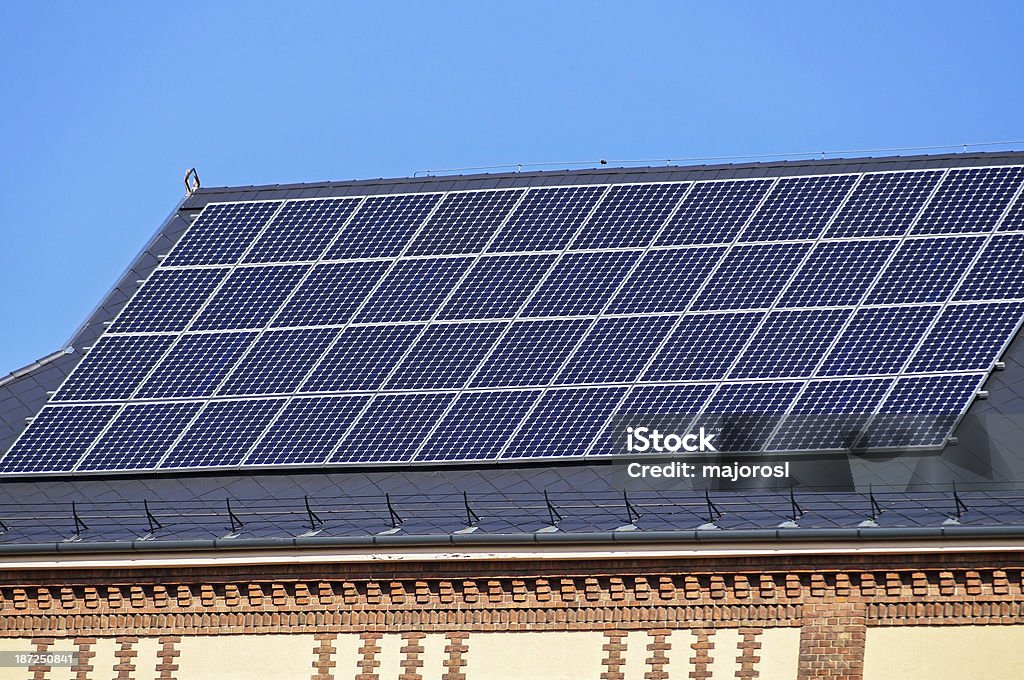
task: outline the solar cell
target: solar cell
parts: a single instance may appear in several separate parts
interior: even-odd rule
[[[401,254],[442,196],[436,193],[391,196],[375,196],[366,198],[355,214],[349,221],[341,237],[333,243],[324,255],[324,259],[329,260],[380,257],[395,257]]]
[[[591,442],[600,432],[627,391],[628,387],[551,389],[543,395],[530,415],[525,420],[516,435],[501,454],[501,459],[532,458],[541,458],[582,455]]]
[[[380,386],[418,336],[423,328],[419,325],[373,326],[351,326],[343,331],[333,346],[329,349],[320,363],[301,386],[302,391],[322,392],[374,390]]]
[[[411,459],[422,440],[428,435],[433,425],[455,398],[454,393],[413,393],[409,394],[381,394],[373,399],[331,458],[332,462],[385,462],[406,461]]]
[[[725,257],[709,282],[694,302],[692,308],[696,310],[721,310],[769,307],[800,265],[812,245],[805,243],[741,246],[733,248]]]
[[[635,184],[612,187],[577,237],[570,243],[573,249],[591,249],[641,247],[649,245],[688,189],[689,184]]]
[[[690,248],[679,250],[653,250],[645,253],[636,269],[631,272],[616,295],[607,311],[611,314],[641,314],[663,312],[680,312],[685,311],[702,283],[727,250],[724,246],[705,248]]]
[[[941,179],[943,171],[924,171],[920,172],[875,173],[866,174],[852,193],[824,235],[830,238],[877,236],[899,236],[905,233]]]
[[[488,252],[510,252],[563,250],[578,230],[606,190],[603,186],[584,186],[530,190],[488,248]]]
[[[1010,207],[998,228],[999,232],[1010,231],[1019,231],[1024,230],[1024,193],[1019,193],[1013,203]]]
[[[339,396],[329,397],[295,398],[290,401],[243,462],[247,465],[301,464],[322,463],[326,460],[354,421],[369,398],[365,396]]]
[[[127,399],[138,387],[174,341],[174,336],[161,335],[157,336],[108,336],[103,338],[91,349],[54,396],[54,401],[100,400]]]
[[[436,428],[416,454],[416,461],[484,460],[496,457],[540,394],[541,390],[531,389],[527,390],[484,392],[465,392],[459,395],[446,415],[436,424]]]
[[[281,206],[281,202],[271,201],[219,204],[211,204],[207,206],[167,257],[163,264],[167,266],[187,266],[221,264],[231,264],[237,262],[271,218]]]
[[[544,255],[507,255],[482,257],[473,265],[468,274],[445,304],[437,318],[443,319],[468,319],[511,318],[526,300],[557,258],[554,254]]]
[[[849,310],[810,310],[806,311],[779,311],[769,314],[762,327],[757,331],[729,374],[729,378],[770,378],[810,376],[834,337],[851,313]]]
[[[754,215],[740,237],[743,242],[812,239],[819,235],[842,202],[857,179],[853,175],[825,175],[820,176],[789,178],[780,179],[768,196],[767,200]]]
[[[903,242],[892,261],[884,268],[866,302],[870,304],[895,304],[917,302],[932,302],[945,300],[957,285],[959,274],[972,260],[985,241],[985,237],[953,237],[949,238],[916,239]]]
[[[359,199],[315,199],[317,200],[287,201],[244,258],[245,262],[261,263],[310,261],[317,260],[331,242],[338,234],[345,222],[359,204]]]
[[[632,387],[605,426],[602,432],[593,442],[590,454],[598,455],[622,454],[627,452],[624,434],[627,426],[640,426],[665,420],[678,425],[680,419],[690,422],[714,390],[712,385],[664,385],[656,386],[638,385]]]
[[[640,257],[640,252],[567,253],[555,266],[544,282],[531,298],[522,315],[527,317],[592,315],[599,313],[614,293],[616,286]]]
[[[799,269],[779,301],[779,307],[838,306],[858,303],[899,243],[894,240],[882,241],[818,242]]]
[[[254,399],[234,401],[215,401],[208,403],[160,464],[160,468],[165,469],[236,465],[240,463],[246,454],[284,404],[286,399]]]
[[[355,318],[360,322],[386,322],[428,320],[442,305],[454,286],[463,278],[473,261],[472,257],[460,258],[401,260],[383,279]]]
[[[135,397],[142,399],[159,398],[196,397],[212,395],[238,359],[256,337],[256,332],[230,332],[224,333],[185,334],[167,354],[139,390]]]
[[[983,249],[978,260],[970,270],[954,296],[955,300],[986,300],[1020,298],[1024,297],[1024,234],[996,235]]]
[[[505,190],[501,191],[478,191],[451,193],[445,196],[441,203],[416,236],[406,251],[406,255],[434,255],[478,253],[483,249],[523,194],[523,190]]]
[[[206,300],[227,274],[228,268],[218,269],[156,270],[120,314],[111,327],[111,332],[156,332],[179,331],[185,329]]]
[[[702,427],[709,431],[717,432],[716,447],[719,451],[732,452],[754,452],[762,450],[785,412],[800,390],[802,384],[798,382],[744,383],[724,384],[708,401],[704,411],[691,426],[691,430]]]
[[[891,392],[880,407],[880,412],[870,421],[866,433],[858,445],[860,447],[891,448],[937,446],[944,442],[958,418],[973,400],[985,374],[956,375],[900,378]]]
[[[340,325],[349,322],[362,302],[387,271],[388,263],[380,261],[364,261],[324,264],[314,266],[309,275],[294,291],[293,295],[274,317],[272,325],[277,327],[331,325]]]
[[[991,231],[1011,200],[1015,192],[1024,180],[1024,168],[1016,167],[980,168],[951,170],[913,229],[913,233],[928,234]]]
[[[467,381],[475,368],[506,326],[503,322],[492,323],[465,323],[434,325],[428,326],[385,385],[385,389],[435,389],[460,387]]]
[[[186,427],[202,406],[200,402],[177,402],[173,403],[153,403],[129,404],[119,413],[106,431],[102,434],[78,465],[78,470],[115,470],[148,469],[156,467],[163,455]]]
[[[309,329],[267,331],[256,342],[251,350],[238,364],[235,369],[218,391],[219,395],[245,395],[287,393],[294,391],[328,348],[339,332],[336,328],[313,328]]]
[[[633,382],[649,360],[651,353],[659,347],[676,323],[676,318],[668,316],[650,317],[623,317],[598,320],[592,329],[554,380],[556,384],[568,385],[573,384]]]
[[[990,370],[1008,340],[1012,337],[1024,317],[1024,303],[990,303],[984,304],[950,305],[943,311],[935,325],[928,333],[907,369],[908,372],[925,373],[966,370]]]
[[[883,379],[845,379],[826,381],[811,381],[795,403],[766,447],[770,451],[846,450],[854,449],[865,426],[889,388],[893,380]]]
[[[939,306],[911,306],[904,307],[865,308],[857,311],[846,328],[842,331],[819,371],[824,376],[881,374],[898,373],[940,310]]]
[[[514,322],[479,369],[471,383],[471,387],[521,386],[547,385],[552,379],[592,323],[590,320],[578,319],[563,320],[527,320]]]
[[[663,381],[708,380],[723,378],[755,328],[759,325],[764,314],[760,312],[686,315],[657,354],[642,377],[644,381]]]
[[[725,244],[733,241],[772,185],[770,180],[749,180],[696,183],[655,241],[655,246],[672,246],[702,244]]]
[[[9,473],[38,471],[65,472],[71,469],[117,412],[119,407],[115,405],[45,407],[33,421],[31,427],[23,433],[12,448],[0,461],[0,472]]]
[[[242,267],[234,270],[192,324],[191,330],[259,329],[266,325],[308,269],[307,265],[271,265],[254,267]]]

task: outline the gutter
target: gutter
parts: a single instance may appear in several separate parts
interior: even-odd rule
[[[396,534],[340,537],[304,536],[285,538],[220,538],[205,540],[144,540],[97,542],[24,543],[0,544],[0,557],[30,556],[117,555],[164,553],[235,553],[247,551],[283,551],[375,549],[403,552],[426,549],[535,548],[540,550],[573,547],[589,547],[610,552],[644,545],[713,550],[717,547],[740,545],[754,551],[775,552],[789,545],[823,543],[842,544],[849,553],[863,550],[862,544],[878,545],[913,541],[941,542],[945,549],[956,549],[961,541],[993,540],[1024,551],[1024,526],[942,526],[938,527],[824,529],[719,530],[709,529],[682,531],[625,531],[570,533],[406,535]]]

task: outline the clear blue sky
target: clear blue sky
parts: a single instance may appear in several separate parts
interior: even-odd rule
[[[415,170],[526,161],[686,157],[926,145],[1024,139],[1020,33],[1024,12],[1020,2],[785,2],[623,3],[521,2],[424,3],[5,3],[0,11],[0,123],[4,134],[0,178],[0,319],[0,376],[62,346],[181,198],[183,171],[195,165],[207,186],[411,175]]]

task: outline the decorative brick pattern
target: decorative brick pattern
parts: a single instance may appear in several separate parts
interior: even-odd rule
[[[74,643],[78,652],[76,665],[72,666],[71,671],[75,680],[90,680],[95,667],[92,661],[97,654],[92,648],[97,642],[97,638],[75,638]]]
[[[427,636],[423,633],[413,632],[403,634],[403,645],[401,649],[403,656],[401,663],[402,672],[398,680],[424,680],[421,672],[424,662],[422,658],[424,651],[422,640]]]
[[[669,676],[667,668],[669,661],[667,653],[671,648],[671,644],[667,639],[671,631],[664,629],[655,629],[648,631],[651,641],[647,646],[647,651],[652,654],[645,661],[651,668],[645,675],[645,680],[667,680]]]
[[[380,662],[376,657],[381,651],[381,646],[378,644],[382,637],[381,633],[363,633],[360,637],[363,643],[359,650],[361,657],[357,662],[357,668],[359,672],[356,676],[355,680],[378,680],[378,675],[376,669],[380,666]]]
[[[746,680],[760,677],[757,667],[762,657],[757,653],[762,646],[758,639],[764,629],[759,628],[740,628],[739,632],[742,638],[738,645],[740,653],[736,660],[740,667],[736,674],[737,680]]]
[[[34,647],[36,652],[43,653],[47,651],[54,643],[55,639],[51,637],[32,638],[31,643]],[[29,671],[33,672],[32,680],[44,680],[51,669],[49,665],[37,665],[29,667]]]
[[[715,629],[699,629],[693,631],[697,639],[691,646],[694,651],[694,655],[690,661],[692,669],[689,674],[689,677],[695,680],[707,680],[712,677],[712,672],[709,667],[712,662],[711,651],[715,648],[715,644],[711,639],[715,632]]]
[[[115,657],[119,660],[113,667],[117,680],[134,680],[134,672],[136,668],[133,659],[138,655],[138,651],[133,648],[138,643],[138,637],[134,636],[120,636],[115,639],[116,644],[120,645],[119,649],[115,651]]]
[[[336,651],[334,643],[338,636],[333,633],[322,633],[315,636],[318,644],[313,651],[315,658],[312,664],[316,672],[312,677],[312,680],[334,680],[333,669],[338,665],[334,658]]]
[[[180,652],[176,647],[181,641],[181,636],[162,636],[157,639],[160,646],[157,654],[159,662],[155,669],[159,672],[159,680],[177,680],[176,672],[178,671],[179,667],[175,660],[180,656]]]
[[[621,631],[606,631],[604,634],[608,641],[602,647],[605,654],[601,664],[606,668],[600,675],[601,680],[625,680],[622,667],[624,663],[624,654],[626,651],[625,632]]]
[[[798,680],[827,677],[833,680],[862,680],[866,634],[866,623],[865,608],[862,603],[833,601],[806,605],[801,630]]]
[[[448,643],[445,647],[445,652],[448,656],[444,663],[446,671],[442,676],[442,680],[466,680],[466,675],[463,669],[467,665],[467,661],[462,656],[468,652],[468,642],[469,634],[465,632],[453,632],[447,634]]]

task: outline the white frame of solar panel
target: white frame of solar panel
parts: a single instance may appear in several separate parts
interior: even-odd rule
[[[390,271],[401,261],[467,257],[471,257],[474,262],[487,257],[514,255],[531,255],[552,254],[557,256],[538,285],[529,294],[523,304],[527,305],[544,281],[550,275],[566,253],[639,252],[637,259],[622,277],[613,293],[605,300],[605,311],[647,252],[705,248],[716,245],[726,246],[725,252],[703,280],[702,287],[708,284],[730,250],[737,245],[769,246],[783,244],[807,243],[811,246],[804,255],[804,261],[812,254],[814,244],[834,242],[880,241],[891,240],[900,243],[915,240],[956,238],[970,235],[985,236],[984,241],[943,302],[923,303],[940,308],[932,323],[932,326],[947,307],[979,303],[979,301],[952,301],[955,293],[995,235],[1009,232],[1000,232],[1000,226],[1006,217],[1022,199],[1024,183],[1020,184],[1005,206],[996,222],[990,228],[980,231],[958,231],[936,234],[917,234],[911,233],[950,173],[957,171],[1022,168],[1023,164],[996,165],[892,170],[869,170],[861,172],[819,173],[800,175],[780,175],[769,177],[741,177],[710,179],[628,182],[603,182],[584,184],[561,184],[456,190],[400,192],[393,193],[281,199],[257,199],[238,201],[211,202],[207,204],[149,276],[153,276],[158,271],[205,269],[227,269],[225,275],[204,301],[188,323],[185,330],[177,331],[139,332],[105,332],[96,342],[107,336],[145,336],[168,335],[178,336],[149,373],[154,372],[163,360],[178,343],[180,338],[217,294],[233,271],[240,268],[286,265],[308,265],[308,269],[278,307],[271,320],[280,314],[303,281],[309,277],[316,265],[343,262],[390,262],[391,264],[361,301],[365,304]],[[706,408],[713,396],[723,385],[741,383],[803,383],[802,387],[790,403],[790,410],[812,381],[846,380],[852,378],[888,378],[891,382],[887,395],[891,391],[900,377],[973,374],[979,376],[979,390],[994,369],[995,365],[1024,325],[1024,318],[1018,322],[1013,332],[1006,339],[996,357],[985,370],[948,371],[937,373],[907,374],[902,371],[895,374],[867,374],[851,376],[840,375],[823,377],[815,375],[857,310],[864,308],[898,307],[907,303],[865,304],[869,292],[865,292],[858,304],[846,306],[806,307],[786,307],[787,312],[811,309],[851,309],[850,314],[842,328],[838,330],[831,344],[810,376],[769,379],[727,379],[661,382],[645,382],[641,380],[644,372],[660,351],[660,347],[652,353],[648,364],[638,375],[637,379],[628,383],[591,383],[568,386],[551,384],[538,390],[539,386],[516,387],[494,387],[480,388],[468,387],[472,377],[460,388],[407,390],[383,390],[301,393],[278,393],[262,395],[219,397],[215,395],[201,398],[94,401],[47,401],[46,409],[88,405],[119,405],[118,414],[130,403],[158,403],[232,401],[256,399],[279,399],[283,404],[271,423],[278,418],[292,399],[308,396],[347,396],[366,395],[371,396],[361,414],[373,403],[372,397],[381,394],[422,393],[448,393],[518,391],[537,390],[540,394],[513,432],[518,431],[547,390],[556,387],[584,388],[598,386],[617,387],[626,386],[631,388],[642,385],[710,385],[715,387],[702,408]],[[922,173],[941,171],[940,177],[902,234],[889,236],[824,237],[828,227],[837,217],[864,177],[871,175]],[[622,248],[572,249],[572,244],[598,209],[611,187],[627,185],[690,185],[681,194],[658,230],[654,232],[646,246]],[[855,178],[842,200],[835,206],[815,238],[767,241],[745,241],[741,240],[749,225],[769,198],[780,181],[791,177],[851,176]],[[653,244],[697,184],[763,182],[770,185],[747,216],[743,225],[730,243],[708,243],[661,246]],[[502,251],[488,252],[487,247],[501,232],[503,227],[531,192],[573,188],[579,187],[604,187],[593,206],[561,250]],[[449,195],[488,192],[497,191],[522,191],[522,196],[516,201],[484,245],[476,253],[431,255],[404,255],[423,228]],[[325,200],[356,200],[357,204],[335,235],[322,250],[320,259],[315,260],[243,263],[246,256],[286,204],[305,201],[320,201]],[[343,233],[344,225],[356,217],[367,199],[406,196],[420,196],[425,194],[437,194],[439,199],[427,213],[409,238],[399,255],[362,258],[323,259]],[[257,231],[234,263],[166,266],[162,264],[187,237],[194,224],[200,220],[203,213],[211,206],[275,202],[279,204]],[[508,324],[488,351],[493,351],[519,315],[505,319],[472,319],[440,320],[435,317],[444,305],[443,301],[435,310],[434,317],[427,321],[402,322],[362,323],[356,321],[357,311],[344,325],[285,327],[277,327],[267,324],[258,328],[236,328],[202,332],[257,331],[255,338],[219,383],[223,385],[240,363],[252,350],[259,338],[268,331],[318,327],[337,328],[338,332],[330,346],[337,342],[344,330],[353,326],[370,326],[421,325],[423,330],[432,325],[467,323],[474,321],[504,322]],[[686,312],[656,312],[638,315],[629,313],[539,317],[547,320],[558,319],[583,319],[592,321],[590,327],[584,331],[575,349],[567,355],[558,371],[562,370],[600,319],[622,317],[645,317],[653,314],[679,317],[675,325],[687,314],[700,293],[698,289],[693,296]],[[218,465],[199,467],[128,469],[85,471],[74,470],[72,474],[118,474],[140,472],[220,471],[247,468],[244,464],[229,466]],[[769,307],[752,308],[740,310],[746,312],[763,312],[764,316],[747,339],[747,346],[753,339],[757,329],[765,323],[771,310],[778,304],[800,267],[799,263],[793,269],[789,278],[774,296]],[[295,469],[308,469],[321,466],[330,467],[365,466],[366,463],[331,462],[328,456],[328,461],[317,464],[280,464],[272,466],[248,466],[248,469],[286,468]],[[31,471],[27,472],[4,473],[4,476],[68,475],[69,471]],[[874,288],[888,264],[901,249],[898,244],[885,263],[875,274],[868,290]],[[437,465],[438,463],[413,460],[399,462],[377,461],[371,465]],[[107,327],[114,327],[119,318],[145,286],[144,284],[137,289]],[[472,263],[443,298],[448,300],[472,269]],[[117,420],[114,416],[79,461],[79,466],[105,432]],[[565,456],[555,457],[534,457],[514,460],[535,462],[566,460]],[[572,460],[592,460],[591,450],[599,437],[600,433],[582,454]],[[902,369],[907,368],[927,334],[927,329],[909,355]],[[185,436],[191,425],[203,412],[202,407],[175,439],[175,443]],[[508,461],[499,456],[491,459],[473,459],[473,463],[502,463]],[[309,370],[300,385],[310,377],[326,356],[326,351]],[[1022,302],[1022,298],[1003,298],[982,301],[986,303]],[[911,447],[894,449],[898,451],[916,450],[927,451],[937,450],[935,446]],[[30,428],[26,428],[0,461],[16,448],[18,442]],[[712,310],[701,313],[710,315],[736,312],[738,310]],[[957,416],[952,432],[970,407],[969,403]],[[600,455],[601,460],[634,456],[622,455]],[[767,446],[779,430],[777,425],[765,442]],[[253,450],[266,435],[272,424],[259,436]],[[343,445],[344,437],[334,445],[331,455]],[[173,444],[161,457],[160,461],[166,460],[173,449]],[[351,423],[346,432],[351,432],[359,421],[358,417]],[[757,453],[793,453],[763,449]],[[486,360],[486,355],[476,367],[477,372]],[[133,392],[133,396],[145,382],[144,378]],[[844,449],[813,452],[844,452]],[[742,351],[737,353],[734,364],[740,359]],[[392,374],[400,364],[400,360],[392,368]],[[882,453],[889,449],[871,449]],[[74,369],[64,382],[75,374]],[[407,350],[415,346],[415,339]],[[511,437],[502,450],[508,447]]]

